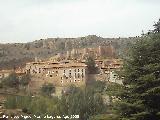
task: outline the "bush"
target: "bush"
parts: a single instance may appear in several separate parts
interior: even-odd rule
[[[19,80],[16,74],[15,73],[11,73],[8,77],[4,78],[2,82],[4,85],[9,87],[16,88],[19,86]]]
[[[22,112],[25,113],[29,112],[28,111],[28,109],[26,108],[22,108]]]
[[[87,57],[86,61],[85,65],[86,64],[88,68],[88,72],[91,74],[96,74],[98,72],[98,68],[95,66],[95,62],[93,58],[91,57]]]
[[[51,94],[55,92],[55,86],[52,85],[54,84],[48,83],[50,84],[46,84],[42,85],[41,90],[42,94],[44,95],[51,96]]]
[[[27,74],[23,76],[22,77],[20,80],[20,85],[24,86],[28,85],[31,79],[30,75],[28,74]]]

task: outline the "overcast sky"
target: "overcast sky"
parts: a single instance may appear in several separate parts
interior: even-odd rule
[[[0,43],[17,42],[26,42],[36,40],[43,38],[56,37],[77,37],[91,35],[93,34],[98,36],[107,37],[123,37],[136,36],[141,34],[143,29],[146,33],[149,29],[153,29],[154,21],[158,21],[159,17],[160,5],[160,0],[0,0]]]

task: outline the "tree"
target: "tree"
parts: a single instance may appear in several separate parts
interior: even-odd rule
[[[154,25],[153,24],[154,28],[153,32],[155,33],[159,33],[160,31],[160,18],[158,22],[157,21]]]
[[[121,117],[125,120],[159,120],[160,118],[160,104],[158,104],[160,100],[160,34],[158,33],[153,33],[141,39],[135,44],[134,44],[131,50],[128,58],[125,63],[124,68],[124,87],[122,90],[120,95],[121,101],[118,108]]]
[[[15,109],[17,106],[16,101],[16,97],[14,96],[10,96],[6,98],[6,100],[5,105],[4,103],[5,108],[10,109]]]
[[[102,98],[102,95],[98,93],[95,93],[94,88],[90,87],[86,87],[85,89],[75,88],[75,86],[71,86],[70,88],[71,90],[68,95],[62,95],[62,97],[58,103],[58,110],[60,115],[79,115],[80,118],[78,119],[82,120],[86,120],[91,116],[103,113],[106,111],[106,108]]]
[[[4,79],[3,79],[2,83],[6,86],[15,88],[19,87],[19,80],[16,74],[17,73],[11,73],[9,76]]]
[[[95,74],[97,72],[97,68],[95,62],[93,58],[89,56],[90,57],[87,57],[86,61],[85,65],[86,64],[88,68],[88,72],[91,74]]]
[[[92,83],[87,86],[93,88],[96,93],[99,92],[97,93],[102,93],[104,90],[106,86],[106,82],[105,81],[101,81],[97,80],[98,81],[92,81]]]
[[[30,75],[28,74],[25,75],[24,74],[20,80],[20,84],[23,86],[24,86],[28,85],[31,79]]]
[[[41,88],[41,91],[43,95],[51,96],[52,95],[50,94],[55,92],[55,86],[52,85],[54,84],[49,83],[47,84],[43,84]]]

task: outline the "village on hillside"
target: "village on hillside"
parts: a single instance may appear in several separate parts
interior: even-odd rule
[[[157,11],[160,11],[160,0],[125,0],[127,1],[119,0],[0,0],[0,14],[1,18],[0,27],[0,120],[160,120],[160,29],[160,18]]]
[[[54,85],[57,89],[62,91],[58,91],[56,92],[60,93],[65,90],[65,88],[71,85],[74,85],[78,87],[83,86],[90,83],[95,80],[118,83],[118,84],[122,84],[122,78],[119,77],[117,73],[122,68],[123,64],[123,63],[122,59],[115,58],[116,54],[115,50],[112,45],[107,45],[109,46],[102,46],[91,48],[72,49],[71,51],[67,51],[62,53],[58,53],[57,55],[50,58],[49,57],[46,61],[38,59],[35,55],[35,61],[29,62],[25,64],[27,65],[23,68],[17,68],[13,70],[1,70],[0,73],[0,79],[2,79],[9,76],[11,73],[15,72],[19,78],[26,74],[28,74],[31,76],[31,80],[28,85],[26,90],[33,94],[36,94],[42,86],[42,85],[47,84],[49,83]],[[93,73],[89,71],[89,67],[86,63],[88,58],[90,58],[94,60],[95,68],[96,69]]]

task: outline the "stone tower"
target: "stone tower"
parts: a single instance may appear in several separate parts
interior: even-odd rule
[[[101,46],[99,46],[98,49],[99,56],[102,56],[103,54],[103,47]]]

